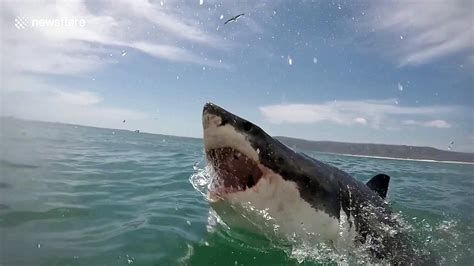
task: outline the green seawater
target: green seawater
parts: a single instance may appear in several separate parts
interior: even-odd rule
[[[0,163],[0,265],[7,265],[312,265],[328,261],[318,259],[318,254],[324,253],[315,246],[298,247],[277,244],[257,235],[235,231],[219,224],[209,212],[209,206],[202,194],[193,187],[189,179],[204,166],[203,146],[201,140],[61,124],[34,122],[2,118],[1,122]],[[361,158],[317,153],[308,153],[313,157],[341,168],[364,182],[377,173],[387,173],[392,177],[388,199],[395,211],[399,212],[410,231],[418,241],[417,245],[433,255],[443,265],[472,265],[474,260],[473,250],[474,236],[474,165]]]

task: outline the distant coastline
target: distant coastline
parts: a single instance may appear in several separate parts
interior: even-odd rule
[[[376,159],[387,160],[408,161],[421,162],[436,163],[457,164],[463,164],[474,165],[474,162],[470,162],[450,161],[442,161],[423,159],[415,159],[403,158],[385,157],[375,156],[363,155],[343,154],[334,153],[326,152],[317,152],[317,153],[338,155],[352,157],[367,158]]]
[[[288,146],[299,149],[325,153],[337,154],[341,155],[362,157],[384,159],[389,159],[417,161],[449,163],[468,164],[474,164],[474,153],[469,153],[446,151],[430,147],[425,147],[401,145],[376,144],[366,143],[350,143],[327,141],[315,141],[279,136],[274,138],[276,138]]]

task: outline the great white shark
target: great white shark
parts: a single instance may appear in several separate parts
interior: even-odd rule
[[[210,204],[228,226],[260,231],[269,229],[277,235],[302,237],[309,236],[322,243],[327,243],[336,249],[344,249],[348,246],[357,247],[365,246],[373,261],[395,264],[420,264],[427,263],[412,245],[400,221],[390,208],[385,200],[387,193],[390,177],[384,174],[377,174],[365,184],[357,180],[342,170],[295,151],[273,138],[258,126],[211,103],[204,105],[202,119],[205,151],[207,160],[213,171],[213,184],[208,193]]]

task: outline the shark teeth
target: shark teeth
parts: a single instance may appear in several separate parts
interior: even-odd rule
[[[206,150],[208,162],[212,167],[214,169],[217,187],[216,188],[216,193],[223,195],[246,190],[255,186],[262,176],[262,171],[260,168],[258,163],[251,159],[241,152],[235,149],[228,147],[221,148]]]

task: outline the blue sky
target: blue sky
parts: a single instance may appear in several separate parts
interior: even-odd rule
[[[262,126],[268,133],[309,139],[432,146],[446,150],[453,140],[452,150],[474,152],[473,111],[474,30],[471,1],[398,1],[394,2],[308,1],[194,1],[77,1],[2,1],[2,115],[31,119],[72,123],[186,136],[200,137],[202,133],[200,118],[203,103],[212,101]],[[235,22],[224,25],[225,19],[240,13],[246,14]]]

